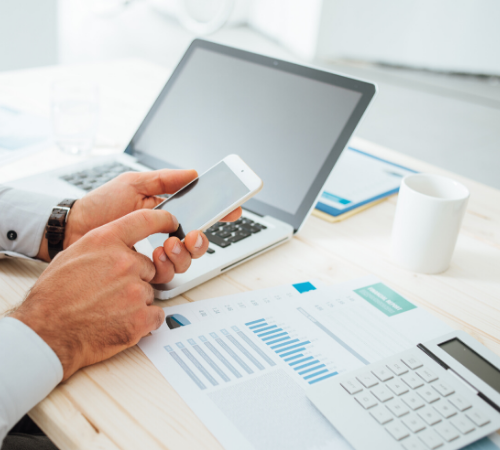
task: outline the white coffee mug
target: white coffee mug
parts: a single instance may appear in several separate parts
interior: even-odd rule
[[[404,177],[400,189],[392,235],[392,259],[401,266],[412,271],[430,274],[440,273],[448,269],[455,246],[461,224],[466,208],[469,196],[469,191],[464,185],[446,177],[428,174],[415,174]]]

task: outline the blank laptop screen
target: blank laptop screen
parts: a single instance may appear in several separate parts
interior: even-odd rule
[[[154,167],[195,168],[200,174],[229,154],[238,154],[257,174],[264,181],[264,188],[248,205],[249,209],[261,214],[271,214],[298,227],[300,218],[293,223],[293,217],[304,216],[304,204],[312,186],[319,181],[321,186],[315,189],[315,198],[326,178],[321,172],[363,95],[359,89],[351,89],[288,71],[287,66],[301,67],[279,61],[266,64],[207,48],[195,46],[183,59],[132,142],[134,153],[146,156],[144,163]],[[345,145],[336,150],[335,161],[329,163],[328,175]],[[306,204],[305,213],[310,209],[313,199]]]

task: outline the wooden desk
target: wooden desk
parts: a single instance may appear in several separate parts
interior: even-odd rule
[[[450,270],[440,275],[421,275],[403,270],[392,263],[389,256],[391,227],[397,200],[393,198],[343,222],[331,224],[314,217],[309,218],[303,230],[290,242],[172,300],[157,303],[166,306],[267,287],[315,277],[331,284],[373,273],[411,300],[454,327],[465,330],[500,356],[500,191],[493,189],[360,139],[353,139],[352,144],[381,157],[418,170],[451,176],[465,184],[471,191],[470,202]],[[110,360],[82,370],[57,388],[29,414],[59,447],[66,449],[183,449],[200,448],[221,449],[220,445],[138,348],[134,347]],[[116,147],[126,141],[168,75],[165,69],[136,61],[78,68],[51,68],[13,74],[0,74],[0,98],[8,92],[11,106],[39,106],[31,109],[46,114],[49,105],[26,100],[22,93],[23,82],[39,88],[29,91],[41,100],[40,89],[45,97],[48,79],[61,72],[72,74],[86,72],[103,78],[103,124],[109,124],[107,142],[117,142]],[[0,260],[0,309],[4,311],[22,301],[27,291],[46,266],[42,263],[18,260]],[[15,162],[0,169],[0,182],[48,168],[45,157],[59,157],[56,150],[48,149],[44,155],[35,155],[28,160]],[[58,161],[48,161],[51,166],[72,162],[71,158],[65,157]],[[112,81],[116,75],[122,76],[119,86],[113,86]]]

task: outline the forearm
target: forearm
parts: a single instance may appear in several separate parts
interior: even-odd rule
[[[59,359],[49,346],[32,330],[21,322],[12,318],[5,318],[0,320],[0,446],[6,434],[19,420],[25,414],[50,393],[62,379],[63,371]]]

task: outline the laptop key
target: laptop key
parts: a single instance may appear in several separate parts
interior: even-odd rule
[[[261,231],[260,228],[258,228],[253,225],[245,224],[241,224],[239,228],[247,232],[253,233],[257,233]]]
[[[223,231],[219,231],[215,233],[218,236],[223,239],[227,238],[233,235],[231,234],[233,233],[224,230]]]
[[[235,235],[228,239],[229,242],[235,243],[252,235],[251,234],[251,233],[240,231],[241,232],[236,232]]]
[[[231,243],[219,237],[214,234],[208,233],[206,235],[209,241],[210,242],[222,248],[228,247]]]

